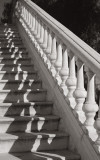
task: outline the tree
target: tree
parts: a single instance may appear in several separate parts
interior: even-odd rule
[[[78,36],[81,38],[92,47],[99,52],[100,52],[100,44],[99,46],[100,40],[100,0],[48,0],[50,1],[44,0],[32,0],[36,3],[46,11],[63,24]]]

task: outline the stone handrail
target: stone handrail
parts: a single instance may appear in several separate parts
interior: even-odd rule
[[[19,20],[23,27],[26,31],[31,40],[34,45],[37,52],[41,57],[46,65],[52,76],[57,83],[62,93],[66,99],[66,103],[71,107],[76,117],[78,115],[79,122],[82,123],[83,130],[85,131],[87,130],[90,137],[94,143],[94,147],[98,153],[100,149],[100,116],[98,104],[96,102],[95,97],[96,91],[95,86],[99,86],[100,78],[100,55],[94,50],[65,27],[35,4],[29,0],[18,0],[16,7],[15,15]],[[98,110],[98,117],[95,121],[95,115]]]

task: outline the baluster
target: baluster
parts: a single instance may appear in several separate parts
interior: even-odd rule
[[[26,13],[25,12],[25,7],[23,7],[23,20],[25,20]]]
[[[38,20],[38,25],[36,38],[38,40],[40,37],[40,28],[41,30],[40,20]]]
[[[30,30],[32,30],[32,14],[30,12]]]
[[[84,123],[84,126],[88,129],[89,133],[89,135],[92,139],[93,140],[94,140],[96,135],[96,131],[94,127],[94,118],[96,114],[96,113],[98,110],[98,106],[95,101],[95,82],[94,84],[95,74],[89,69],[88,68],[86,72],[88,79],[88,83],[87,96],[85,104],[83,106],[83,110],[85,113],[86,119]]]
[[[31,15],[29,11],[28,14],[28,26],[30,30],[30,27]]]
[[[44,35],[44,26],[42,22],[41,27],[41,33],[39,41],[40,45],[43,43]]]
[[[44,37],[42,47],[44,49],[48,48],[47,47],[47,41],[48,37],[47,26],[45,26],[44,29]]]
[[[47,56],[47,60],[46,63],[49,69],[50,69],[51,65],[50,60],[51,51],[52,47],[52,34],[51,30],[46,31],[48,32],[47,46],[47,49],[45,51]]]
[[[27,25],[28,27],[28,10],[26,8],[26,15],[25,28],[26,32],[28,32]]]
[[[32,37],[33,37],[31,32],[32,26],[32,16],[30,12],[29,15],[29,36],[32,41]]]
[[[33,36],[32,40],[35,47],[37,48],[37,43],[36,38],[38,31],[38,20],[36,14],[35,17],[35,21],[34,28],[32,32]]]
[[[38,17],[36,15],[36,20],[34,33],[33,33],[35,37],[36,37],[36,36],[38,32]]]
[[[61,83],[61,78],[59,74],[60,71],[62,66],[62,45],[60,41],[61,40],[58,40],[57,51],[57,56],[55,64],[56,72],[55,78],[57,79],[59,86]]]
[[[66,83],[68,90],[68,94],[66,99],[68,103],[69,103],[72,108],[74,108],[76,104],[75,99],[73,95],[74,90],[75,92],[76,86],[76,80],[75,65],[75,56],[72,52],[72,51],[69,50],[68,55],[69,53],[69,76],[66,82]]]
[[[99,107],[98,116],[94,124],[94,126],[97,132],[98,136],[95,142],[95,145],[94,145],[99,153],[100,153],[100,81],[98,85],[97,83],[98,87],[97,85],[98,90],[99,102]]]
[[[47,44],[48,36],[47,27],[45,25],[44,30],[44,37],[43,41],[42,48],[44,52],[43,55],[43,59],[45,63],[47,61],[47,57],[46,52],[45,52],[47,48]]]
[[[31,40],[33,43],[34,45],[35,41],[34,33],[35,31],[35,19],[34,15],[31,14],[31,22],[30,35]]]
[[[29,13],[27,9],[27,27],[29,27]]]
[[[21,18],[23,19],[24,11],[24,6],[22,6]]]
[[[84,65],[82,61],[78,59],[76,62],[78,72],[77,70],[77,83],[76,90],[74,92],[74,96],[76,100],[76,104],[77,103],[74,110],[78,113],[79,119],[83,124],[86,118],[84,113],[82,109],[83,105],[84,102],[86,97],[87,93],[84,88],[84,78],[83,69]]]
[[[32,15],[32,34],[34,32],[35,28],[35,15]]]
[[[26,25],[27,23],[28,19],[27,21],[28,17],[28,13],[26,8]]]
[[[63,48],[63,54],[62,63],[62,67],[60,73],[62,81],[61,85],[60,86],[63,90],[64,92],[65,97],[68,93],[68,90],[66,85],[66,81],[68,77],[69,72],[68,63],[68,53],[65,45]]]
[[[43,43],[44,33],[44,27],[42,22],[41,24],[40,37],[40,39],[38,40],[40,47],[39,52],[42,58],[43,54],[43,51],[41,47]]]
[[[27,9],[27,25],[29,28],[29,18],[30,20],[29,15],[29,11]]]
[[[37,51],[39,53],[41,49],[41,48],[38,42],[41,36],[41,21],[40,20],[38,20],[38,28],[37,28],[37,34],[35,38],[36,38],[36,42],[35,42],[36,44],[35,44],[35,47],[36,47]],[[36,42],[37,42],[37,43]]]
[[[26,19],[26,8],[24,6],[24,10],[23,19],[25,25]]]
[[[56,60],[57,54],[57,49],[56,42],[57,44],[56,40],[55,33],[53,36],[52,45],[51,56],[50,54],[51,67],[50,69],[52,73],[53,77],[55,77],[56,71],[54,65]]]

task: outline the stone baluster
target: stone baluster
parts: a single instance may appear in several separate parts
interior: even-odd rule
[[[32,29],[32,14],[30,12],[30,32]]]
[[[43,44],[44,34],[44,24],[42,22],[41,26],[41,30],[40,37],[39,41],[40,45]]]
[[[47,41],[48,37],[47,26],[45,26],[44,29],[44,35],[42,47],[44,50],[47,48]]]
[[[48,36],[47,27],[45,25],[44,30],[44,35],[43,44],[41,46],[43,50],[43,52],[44,52],[42,57],[45,63],[47,61],[47,57],[46,53],[47,45]]]
[[[55,64],[54,64],[56,69],[56,73],[55,78],[57,79],[59,86],[61,83],[61,78],[59,74],[60,71],[62,66],[62,44],[60,40],[58,40],[57,44],[58,42],[57,47],[57,55]]]
[[[74,108],[76,104],[75,99],[73,95],[74,90],[75,92],[76,86],[76,80],[75,65],[75,56],[72,52],[71,50],[68,51],[69,59],[69,75],[67,80],[66,83],[68,89],[68,93],[66,99],[68,103],[69,103],[72,108]]]
[[[51,68],[50,69],[52,73],[53,77],[55,77],[56,71],[54,65],[56,60],[57,54],[57,44],[55,34],[53,34],[52,46],[50,58],[51,64]]]
[[[29,11],[28,12],[28,24],[30,30],[31,19],[31,15]]]
[[[76,63],[77,67],[77,81],[76,90],[74,92],[74,96],[76,101],[76,105],[74,109],[78,114],[79,118],[79,119],[83,124],[86,118],[84,113],[82,109],[84,103],[87,93],[84,88],[84,75],[83,70],[84,64],[81,60],[77,59]]]
[[[31,32],[33,33],[35,29],[35,15],[32,14],[32,25]]]
[[[66,85],[66,81],[68,77],[69,73],[68,62],[68,54],[66,46],[63,46],[63,52],[62,63],[62,67],[60,71],[60,75],[62,80],[62,82],[60,86],[63,90],[64,92],[65,97],[68,93],[68,90]]]
[[[23,14],[24,18],[25,23],[26,21],[27,16],[26,9],[26,8],[24,8],[24,16]]]
[[[52,34],[51,30],[48,29],[47,32],[48,32],[47,43],[47,49],[45,51],[47,56],[47,60],[46,63],[49,69],[50,69],[51,65],[50,60],[51,51],[52,47]]]
[[[25,20],[26,19],[26,15],[25,8],[24,6],[23,13],[23,19]]]
[[[28,12],[26,8],[26,26],[28,22]]]
[[[27,25],[29,28],[29,11],[27,9]]]
[[[37,37],[38,30],[38,26],[37,17],[38,16],[34,15],[33,27],[32,32],[32,41],[35,47],[36,45],[37,47],[36,35]]]
[[[40,30],[37,30],[40,32],[38,32],[37,45],[35,45],[39,54],[42,56],[43,55],[43,51],[41,47],[42,42],[43,44],[44,31],[43,23],[41,21],[40,26]],[[39,27],[39,26],[38,25],[38,27]]]
[[[26,8],[26,14],[25,25],[25,29],[27,33],[28,31],[28,27],[27,29],[28,25],[28,10]]]
[[[26,8],[26,20],[25,21],[27,25],[28,17],[28,13]]]
[[[21,18],[23,19],[24,17],[24,6],[22,6]]]
[[[38,40],[40,37],[40,32],[41,26],[39,18],[38,20],[38,25],[36,38]]]
[[[29,11],[27,9],[27,25],[29,28]]]
[[[31,39],[32,39],[31,28],[31,15],[29,11],[28,12],[28,16],[27,29],[28,27],[27,31],[28,35],[30,38]]]
[[[35,22],[35,29],[33,33],[36,38],[38,31],[38,19],[36,15],[35,19],[36,17]]]
[[[86,119],[84,123],[84,126],[87,128],[90,138],[92,138],[92,140],[95,140],[96,137],[94,136],[97,136],[96,131],[94,127],[94,118],[96,114],[96,113],[98,110],[98,106],[95,101],[95,80],[94,82],[95,78],[95,75],[91,70],[87,68],[86,73],[88,78],[88,82],[87,95],[86,101],[84,105],[83,106],[83,110],[85,113]]]
[[[98,90],[98,94],[99,98],[98,96],[99,100],[99,108],[98,115],[94,124],[94,126],[97,132],[98,136],[95,142],[95,145],[94,145],[99,153],[100,153],[100,81],[98,85],[97,83],[98,87],[97,85]]]

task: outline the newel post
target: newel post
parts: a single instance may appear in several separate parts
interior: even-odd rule
[[[87,69],[86,74],[87,72],[88,82],[87,96],[85,104],[83,106],[83,110],[85,113],[86,119],[84,123],[84,126],[88,129],[89,135],[92,139],[93,140],[94,140],[96,135],[96,131],[94,127],[94,118],[96,114],[96,113],[98,110],[98,106],[95,101],[95,74],[89,69]]]
[[[84,102],[86,97],[87,93],[84,88],[84,75],[83,70],[84,64],[81,60],[77,59],[76,63],[77,67],[77,81],[76,90],[74,92],[74,96],[76,101],[76,105],[74,109],[78,114],[79,118],[79,119],[83,124],[86,118],[84,113],[82,109],[83,105]]]

